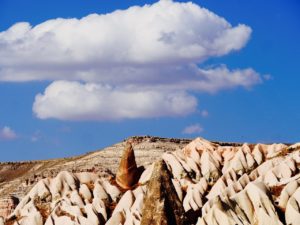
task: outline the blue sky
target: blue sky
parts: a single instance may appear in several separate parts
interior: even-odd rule
[[[0,65],[0,141],[1,161],[23,160],[62,157],[75,155],[107,146],[133,135],[151,135],[167,137],[181,137],[192,138],[198,136],[213,140],[257,142],[299,142],[300,127],[299,84],[300,34],[300,3],[295,0],[240,1],[236,0],[219,1],[215,0],[195,1],[185,13],[180,13],[185,6],[186,0],[179,4],[169,1],[168,6],[151,1],[101,1],[57,0],[45,1],[29,0],[25,1],[9,0],[0,0]],[[43,39],[39,39],[32,27],[57,17],[64,18],[64,28],[50,28],[48,33],[41,29]],[[150,36],[156,34],[158,27],[167,30],[160,33],[164,45],[159,49]],[[156,16],[159,9],[163,11],[168,7],[170,15],[175,17],[172,21]],[[196,5],[203,7],[218,16],[201,22],[201,15],[208,15]],[[72,24],[71,18],[83,18],[93,13],[99,14],[80,23]],[[27,22],[31,24],[31,28],[23,23],[12,32],[7,31],[17,22]],[[149,8],[127,11],[128,7],[144,5],[149,3]],[[206,44],[212,39],[218,37],[221,32],[217,47]],[[97,15],[110,13],[120,9],[125,10],[103,18]],[[56,90],[70,90],[65,95],[55,96]],[[68,36],[75,29],[83,37]],[[233,26],[229,27],[221,21],[221,17]],[[128,68],[138,72],[126,74]],[[84,33],[84,25],[91,33]],[[124,58],[120,57],[121,52],[126,52]],[[196,77],[203,80],[198,85]],[[47,34],[51,32],[55,33],[55,37]],[[76,103],[69,109],[70,102]],[[230,37],[224,37],[227,30]],[[238,33],[230,33],[235,28]],[[199,50],[195,45],[205,48]],[[146,20],[150,24],[142,24]],[[68,53],[60,49],[68,49]]]

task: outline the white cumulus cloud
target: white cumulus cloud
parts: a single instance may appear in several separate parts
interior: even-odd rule
[[[170,0],[162,0],[152,5],[146,5],[142,7],[135,6],[125,10],[119,10],[105,15],[92,14],[80,19],[67,19],[59,18],[46,21],[33,27],[28,22],[21,22],[14,25],[7,30],[0,33],[0,80],[13,81],[39,80],[74,79],[101,81],[111,74],[106,74],[113,66],[125,76],[131,75],[131,70],[141,70],[151,68],[155,65],[161,67],[167,67],[173,65],[193,63],[199,63],[211,57],[225,55],[232,51],[241,49],[247,42],[251,33],[251,27],[241,24],[234,27],[222,18],[204,8],[192,3],[177,3]]]
[[[8,126],[4,126],[0,131],[0,140],[12,140],[17,138],[17,135],[13,129]]]
[[[189,126],[188,126],[185,128],[184,129],[182,132],[184,134],[195,134],[200,133],[204,131],[203,127],[199,124],[194,124]]]
[[[186,115],[196,110],[197,102],[196,98],[183,92],[165,92],[124,90],[92,83],[83,84],[75,81],[56,81],[47,87],[44,93],[37,95],[33,106],[33,110],[38,118],[44,119],[51,118],[55,118],[63,120],[111,120],[137,118],[147,118],[167,116],[179,116]]]
[[[209,92],[213,93],[226,89],[239,87],[248,88],[262,82],[261,75],[251,68],[242,68],[230,69],[225,65],[220,65],[206,69],[201,68],[201,63],[213,57],[219,57],[241,49],[246,45],[251,35],[251,28],[245,24],[232,25],[223,18],[204,8],[191,2],[181,3],[170,0],[161,0],[151,5],[136,6],[106,14],[92,14],[79,19],[75,18],[64,19],[60,18],[49,20],[37,25],[33,26],[26,22],[21,22],[0,33],[0,81],[55,81],[41,94],[37,95],[33,107],[35,114],[40,118],[53,118],[71,120],[133,118],[145,118],[172,115],[184,115],[193,111],[197,106],[196,99],[191,95],[195,92]],[[109,100],[118,98],[118,103],[126,109],[107,115],[105,109],[116,110]],[[78,85],[83,94],[92,100],[83,100],[72,87]],[[68,89],[62,93],[62,83],[56,80],[64,80],[63,85]],[[183,100],[188,100],[186,105],[176,102],[176,108],[174,102]],[[189,108],[179,110],[178,106],[185,106]],[[74,105],[86,104],[81,108]],[[161,111],[156,110],[164,105]],[[60,90],[57,94],[53,89]],[[122,104],[128,101],[128,106]],[[128,107],[137,111],[129,110]]]

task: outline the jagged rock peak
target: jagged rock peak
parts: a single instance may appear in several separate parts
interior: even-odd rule
[[[140,174],[135,160],[135,156],[132,144],[132,140],[128,140],[125,146],[123,153],[117,173],[116,177],[116,181],[119,186],[124,189],[130,189],[135,185],[136,185],[139,179]]]
[[[146,195],[144,201],[144,206],[142,214],[143,216],[141,221],[141,225],[186,225],[186,219],[184,215],[184,210],[180,201],[176,193],[176,191],[172,183],[171,175],[164,161],[160,160],[154,164],[152,175],[148,185]]]

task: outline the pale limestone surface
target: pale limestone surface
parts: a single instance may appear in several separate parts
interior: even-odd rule
[[[23,198],[37,182],[46,177],[55,177],[60,171],[68,171],[73,173],[84,172],[95,172],[104,176],[109,176],[116,173],[118,168],[124,147],[128,139],[133,139],[134,151],[137,165],[146,167],[162,157],[160,156],[165,152],[178,150],[184,147],[191,140],[185,139],[164,138],[147,136],[135,137],[131,137],[121,142],[97,151],[90,152],[86,154],[74,157],[59,159],[25,162],[18,162],[0,163],[0,200],[7,198],[11,195],[13,195],[19,198]],[[0,207],[0,216],[2,215]]]
[[[166,165],[167,170],[171,175],[171,185],[175,188],[167,190],[174,190],[182,207],[182,216],[186,216],[190,220],[183,225],[193,224],[202,225],[218,224],[239,225],[253,225],[276,225],[287,224],[296,225],[300,224],[300,213],[299,209],[300,203],[300,144],[290,146],[282,144],[246,144],[241,145],[213,143],[201,138],[197,138],[182,149],[162,153],[161,157]],[[148,186],[153,174],[153,164],[149,163],[139,179],[138,185],[129,190],[122,190],[117,185],[113,177],[104,176],[100,173],[91,172],[73,173],[63,171],[53,178],[49,177],[40,180],[22,200],[8,220],[15,221],[13,225],[69,225],[99,225],[103,224],[114,225],[140,225],[145,211],[144,204],[146,200]],[[157,208],[166,208],[161,206]],[[138,157],[136,153],[136,161]]]

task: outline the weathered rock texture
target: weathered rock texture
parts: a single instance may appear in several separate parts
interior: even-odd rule
[[[6,198],[13,194],[15,197],[23,198],[38,181],[44,178],[50,177],[54,177],[62,170],[68,171],[73,173],[84,172],[95,172],[104,176],[108,174],[115,174],[117,171],[124,147],[128,140],[124,140],[124,141],[98,151],[88,153],[84,155],[68,158],[38,161],[24,162],[12,162],[0,163],[0,199]],[[129,138],[134,146],[135,151],[136,161],[139,166],[148,166],[156,160],[160,159],[163,153],[169,151],[174,151],[180,149],[190,142],[192,140],[185,139],[165,138],[146,136],[134,137]]]
[[[97,172],[87,172],[73,173],[65,171],[61,172],[55,177],[48,177],[41,179],[21,201],[12,214],[6,218],[5,224],[24,225],[98,225],[102,224],[111,225],[169,224],[226,225],[279,225],[283,224],[300,225],[300,144],[289,145],[281,144],[268,145],[264,144],[235,144],[210,142],[199,137],[181,149],[164,153],[159,157],[164,161],[158,160],[145,166],[145,170],[141,175],[136,185],[126,190],[118,186],[113,175],[109,175]],[[139,165],[138,155],[136,164]]]
[[[140,171],[142,170],[138,169],[135,159],[135,156],[132,145],[131,140],[129,140],[126,145],[120,163],[118,171],[116,177],[116,181],[118,185],[122,188],[127,190],[132,188],[133,186],[137,184],[138,181],[141,174]]]
[[[151,178],[147,187],[147,191],[146,195],[144,199],[144,208],[143,206],[141,225],[165,225],[169,224],[178,225],[183,225],[187,222],[185,217],[184,210],[180,201],[177,195],[171,179],[171,175],[167,168],[166,164],[162,160],[155,163],[154,166]]]
[[[19,200],[13,196],[8,196],[10,197],[0,199],[0,217],[4,217],[4,218],[10,215],[14,210],[19,202]]]

